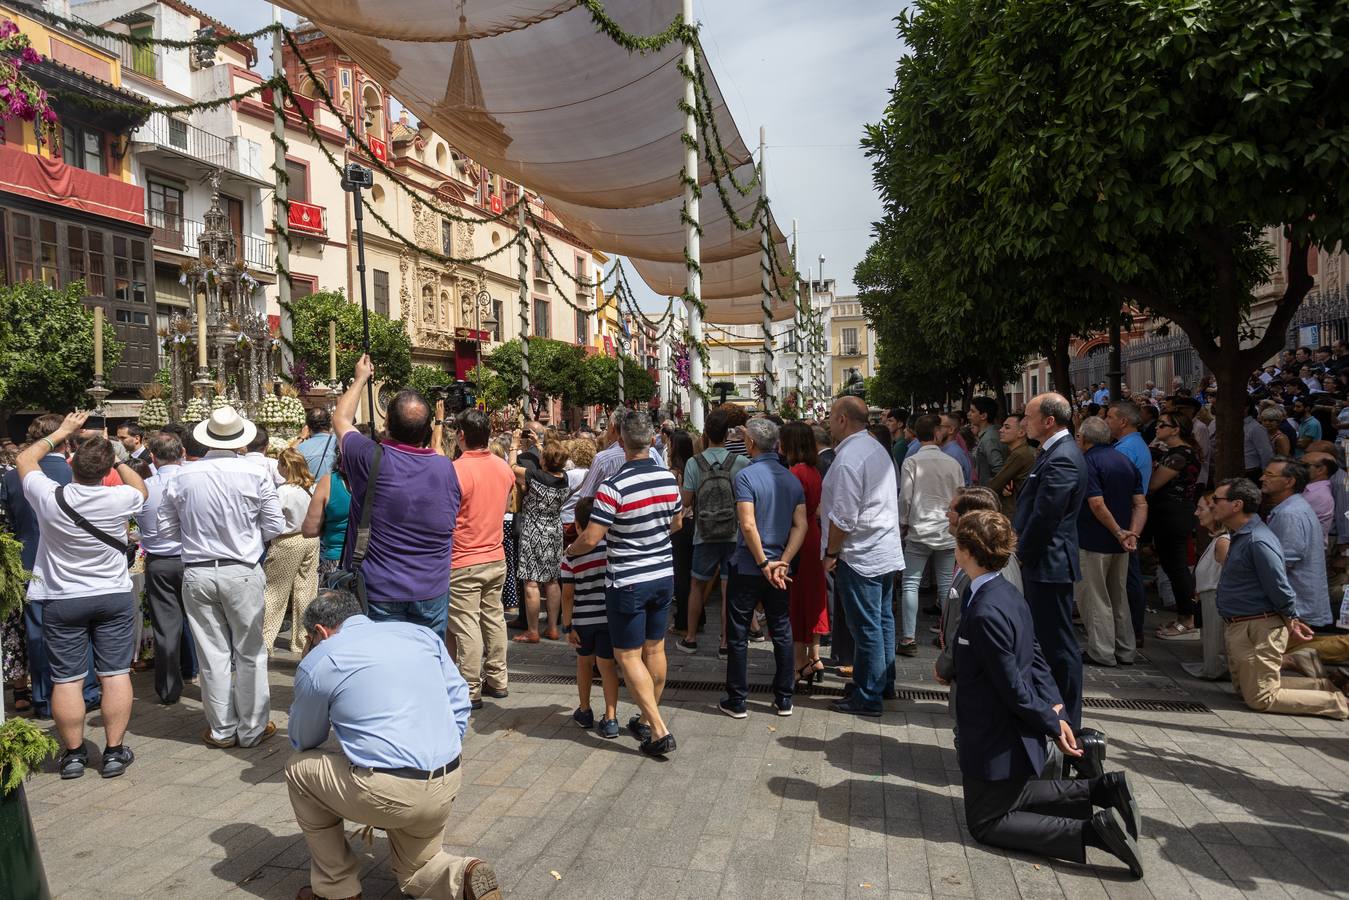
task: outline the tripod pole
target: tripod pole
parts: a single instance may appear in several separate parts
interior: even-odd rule
[[[366,269],[365,262],[363,224],[363,208],[361,188],[356,185],[353,190],[357,248],[357,269],[362,311],[363,333],[363,353],[370,355],[370,328],[365,273]],[[375,430],[375,412],[373,379],[367,382],[367,402],[373,439]]]

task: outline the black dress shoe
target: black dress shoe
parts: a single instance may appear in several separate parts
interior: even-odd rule
[[[483,707],[483,701],[480,699],[471,699],[470,705],[472,710],[481,710]]]
[[[1102,776],[1101,788],[1105,802],[1100,804],[1103,808],[1112,809],[1119,813],[1130,836],[1135,840],[1139,838],[1141,823],[1141,815],[1135,798],[1128,784],[1125,772],[1112,772]]]
[[[879,709],[873,709],[856,704],[848,698],[831,702],[828,708],[832,711],[847,714],[876,718],[882,717],[883,711]]]
[[[657,739],[647,738],[640,743],[639,748],[643,754],[654,757],[663,757],[676,749],[676,741],[672,733],[667,733],[664,737]]]
[[[1130,837],[1118,812],[1112,809],[1098,811],[1088,823],[1108,852],[1126,864],[1135,878],[1142,878],[1144,873],[1141,858],[1135,841]]]
[[[1092,728],[1081,728],[1077,734],[1077,739],[1083,755],[1072,760],[1072,764],[1080,778],[1094,778],[1103,776],[1107,745],[1107,739],[1104,733]]]

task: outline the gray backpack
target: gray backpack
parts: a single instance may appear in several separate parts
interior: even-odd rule
[[[738,454],[730,453],[721,463],[711,463],[701,454],[693,458],[701,473],[701,479],[695,496],[698,536],[705,542],[729,542],[735,540],[738,530],[732,474]]]

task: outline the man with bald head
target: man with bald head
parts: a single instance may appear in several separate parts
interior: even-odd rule
[[[829,709],[846,714],[880,717],[883,697],[894,695],[896,634],[893,610],[894,574],[904,568],[898,509],[898,495],[895,468],[885,448],[868,434],[868,409],[857,397],[844,397],[834,402],[829,419],[836,454],[824,480],[819,508],[824,546],[824,570],[834,574],[835,598],[852,633],[855,645],[853,682],[842,699],[831,704]]]
[[[1072,411],[1068,400],[1056,392],[1036,395],[1026,406],[1023,423],[1028,437],[1039,442],[1041,451],[1019,494],[1013,525],[1019,537],[1017,556],[1021,563],[1025,597],[1031,609],[1037,639],[1064,703],[1063,717],[1078,731],[1081,727],[1082,685],[1082,657],[1072,625],[1073,586],[1081,579],[1077,523],[1087,487],[1087,469],[1082,453],[1067,431]]]

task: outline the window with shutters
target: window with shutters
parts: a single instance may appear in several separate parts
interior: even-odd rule
[[[389,313],[389,272],[376,269],[373,272],[373,295],[375,312],[387,317]]]

